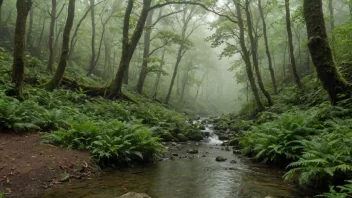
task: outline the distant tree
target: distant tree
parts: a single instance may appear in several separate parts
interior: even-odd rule
[[[62,46],[60,60],[56,71],[52,79],[45,85],[46,89],[51,90],[55,89],[59,86],[64,74],[67,65],[70,47],[69,49],[70,35],[70,34],[73,24],[75,13],[75,0],[69,0],[68,13],[64,30],[63,35]]]
[[[298,88],[302,88],[302,84],[299,76],[297,70],[295,57],[294,52],[293,36],[292,35],[291,23],[290,4],[290,0],[285,0],[286,19],[286,25],[288,37],[288,41],[290,57],[291,65],[292,72],[297,86]]]

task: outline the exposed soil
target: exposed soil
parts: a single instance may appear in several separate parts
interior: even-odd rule
[[[78,179],[92,177],[97,169],[95,163],[90,160],[90,154],[87,152],[72,150],[68,150],[49,145],[45,145],[41,143],[42,139],[40,133],[32,134],[27,134],[22,136],[11,134],[0,134],[0,190],[5,193],[6,197],[36,197],[39,192],[71,179]]]

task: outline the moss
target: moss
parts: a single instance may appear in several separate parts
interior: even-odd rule
[[[202,136],[201,132],[197,131],[193,131],[189,133],[188,137],[190,140],[197,141],[203,140],[203,136]]]
[[[188,141],[188,139],[184,134],[180,133],[178,134],[177,134],[176,138],[177,136],[177,138],[180,142],[184,142]]]
[[[173,136],[172,136],[170,132],[164,132],[163,135],[162,133],[160,137],[164,140],[162,141],[169,142],[174,141],[178,141],[178,139]]]

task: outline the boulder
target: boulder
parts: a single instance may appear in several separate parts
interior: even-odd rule
[[[230,162],[231,164],[235,164],[238,163],[234,160],[231,160]]]
[[[217,156],[215,159],[216,161],[221,162],[228,160],[227,159],[221,156]]]
[[[229,141],[228,145],[231,146],[238,146],[239,145],[239,141],[237,139],[233,139]]]
[[[203,140],[203,136],[202,136],[201,132],[198,132],[194,131],[192,132],[188,135],[188,139],[195,141],[198,141]]]
[[[168,132],[165,132],[159,136],[164,140],[162,141],[169,142],[174,141],[178,141],[176,138],[171,135],[172,134]]]
[[[188,141],[188,139],[184,134],[180,133],[178,134],[177,134],[176,138],[177,136],[177,138],[180,142],[184,142]]]
[[[196,149],[190,149],[186,151],[188,152],[186,153],[193,154],[197,154],[200,152]]]
[[[116,198],[151,198],[151,197],[144,193],[129,192],[129,193],[123,195]]]
[[[229,138],[230,140],[229,135],[223,134],[219,134],[218,136],[219,140],[229,140]]]

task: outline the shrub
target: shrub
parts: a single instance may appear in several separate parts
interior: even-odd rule
[[[101,164],[106,166],[110,164],[125,164],[134,161],[148,161],[152,160],[163,151],[163,147],[159,142],[159,138],[153,137],[148,129],[140,125],[129,124],[112,120],[107,121],[86,121],[82,123],[73,120],[69,130],[59,130],[45,136],[46,142],[63,146],[74,149],[82,149],[91,151],[94,158]]]

